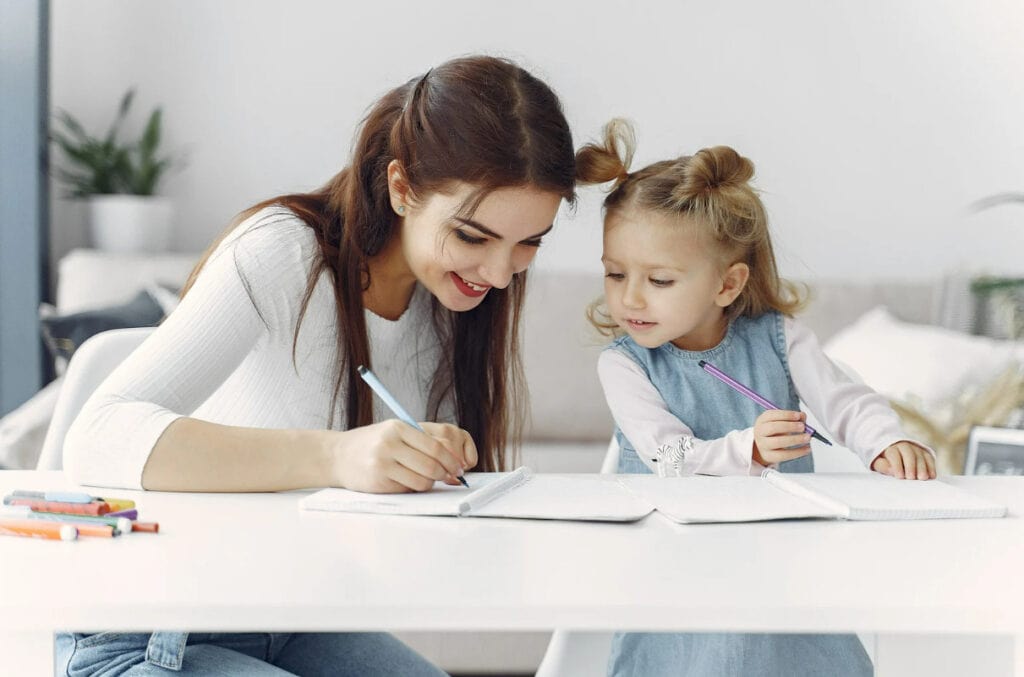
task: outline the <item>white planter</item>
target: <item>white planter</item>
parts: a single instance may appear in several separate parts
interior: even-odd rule
[[[157,196],[119,195],[94,195],[89,198],[89,220],[93,244],[98,249],[116,252],[165,252],[169,247],[173,215],[173,205],[169,198]]]

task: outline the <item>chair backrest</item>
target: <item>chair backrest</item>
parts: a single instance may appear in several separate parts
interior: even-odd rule
[[[37,466],[39,470],[62,470],[62,452],[65,435],[87,399],[110,373],[155,330],[151,327],[113,330],[99,333],[85,341],[74,353],[68,365],[50,424],[45,437]]]
[[[616,474],[618,469],[618,465],[620,453],[620,449],[616,437],[613,435],[610,440],[609,446],[603,459],[600,472],[603,474]]]

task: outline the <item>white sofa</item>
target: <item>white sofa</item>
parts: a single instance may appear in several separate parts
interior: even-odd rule
[[[524,360],[531,399],[531,418],[525,431],[520,461],[542,472],[598,472],[613,426],[596,376],[595,361],[605,341],[588,326],[583,310],[601,291],[602,279],[599,273],[559,272],[540,269],[531,273],[531,286],[524,318]],[[103,253],[91,250],[75,250],[60,261],[57,292],[57,311],[67,313],[124,302],[149,282],[180,286],[199,255],[175,254],[148,256]],[[813,301],[802,317],[824,342],[876,305],[886,305],[897,317],[909,322],[935,324],[943,313],[941,286],[927,281],[862,283],[819,281],[813,285]],[[402,638],[450,672],[477,672],[532,673],[541,660],[549,638],[547,631],[522,633],[402,633]],[[816,463],[821,470],[863,470],[858,461],[842,449],[816,450]]]

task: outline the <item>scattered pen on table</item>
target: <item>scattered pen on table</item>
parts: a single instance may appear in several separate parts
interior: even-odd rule
[[[373,373],[364,366],[359,365],[357,369],[360,375],[364,380],[398,418],[422,432],[426,432],[392,395]],[[459,475],[456,479],[467,488],[470,488],[463,475]]]
[[[700,360],[698,364],[706,372],[764,408],[770,410],[777,410],[781,408],[771,402],[748,387],[737,381],[706,361]],[[813,428],[805,423],[804,426],[805,432],[827,445],[832,446],[832,443]]]
[[[159,532],[159,524],[155,522],[142,522],[137,520],[138,512],[133,501],[127,499],[101,498],[78,492],[51,492],[16,490],[5,497],[0,508],[0,535],[12,535],[65,540],[75,540],[79,536],[110,537],[133,532]]]
[[[79,531],[74,525],[47,522],[25,519],[27,520],[0,520],[0,535],[17,536],[69,541],[77,538]]]

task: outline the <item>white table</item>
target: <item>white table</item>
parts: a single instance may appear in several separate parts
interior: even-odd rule
[[[949,482],[1011,507],[1008,519],[854,523],[811,521],[726,525],[675,525],[655,515],[635,525],[312,513],[297,510],[298,493],[234,495],[112,491],[107,494],[136,499],[143,520],[160,522],[160,533],[66,542],[0,537],[0,658],[15,665],[51,665],[53,631],[63,629],[75,631],[181,629],[197,631],[476,630],[604,629],[952,633],[1017,636],[1016,672],[1023,675],[1020,638],[1024,630],[1024,478],[955,477]],[[0,471],[0,490],[72,488],[60,472]]]

